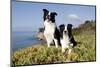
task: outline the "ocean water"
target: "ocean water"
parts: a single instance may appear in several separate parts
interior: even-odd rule
[[[16,32],[12,32],[11,46],[12,51],[15,51],[21,48],[24,48],[35,45],[39,43],[42,43],[36,38],[37,32],[31,32],[27,31],[29,32],[25,31],[27,32],[23,31],[25,32],[19,31],[21,32],[17,31]]]

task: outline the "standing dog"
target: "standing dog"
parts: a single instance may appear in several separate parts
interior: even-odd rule
[[[43,9],[44,14],[43,17],[45,30],[44,31],[44,35],[46,39],[48,47],[50,47],[50,45],[54,40],[54,42],[56,46],[57,49],[58,45],[60,45],[60,33],[58,29],[57,28],[55,21],[55,16],[57,16],[57,13],[55,12],[50,12],[46,9]]]
[[[61,24],[59,27],[60,31],[60,35],[61,33],[60,38],[62,48],[62,52],[65,52],[65,48],[68,48],[69,50],[68,54],[69,53],[71,52],[71,48],[69,47],[73,47],[76,46],[76,41],[75,41],[73,36],[72,33],[72,24],[68,24],[66,27],[64,24]]]

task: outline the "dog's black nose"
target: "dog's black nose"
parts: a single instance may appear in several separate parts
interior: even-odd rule
[[[64,31],[64,33],[67,33],[67,31]]]

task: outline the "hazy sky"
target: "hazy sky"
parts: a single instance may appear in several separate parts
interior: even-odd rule
[[[36,30],[40,27],[43,27],[43,20],[42,16],[43,18],[43,13],[42,9],[46,8],[47,9],[50,11],[57,12],[58,15],[56,17],[56,23],[58,27],[60,24],[65,24],[67,25],[69,23],[73,24],[74,27],[76,27],[80,24],[84,22],[86,20],[95,20],[95,6],[85,6],[75,5],[71,5],[65,4],[67,5],[63,4],[50,4],[42,3],[26,2],[17,2],[13,1],[12,4],[12,30],[15,31],[31,31]]]

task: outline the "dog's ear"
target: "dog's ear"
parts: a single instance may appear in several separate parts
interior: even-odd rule
[[[47,9],[43,9],[44,14],[43,15],[43,19],[45,22],[46,19],[47,14],[48,16],[49,11]]]
[[[61,38],[63,38],[63,33],[65,26],[66,25],[63,24],[59,25],[59,29]]]
[[[58,26],[60,27],[58,28],[64,27],[66,25],[62,24]]]
[[[63,31],[65,26],[66,25],[62,24],[60,26],[59,24],[59,29],[62,33]]]
[[[46,9],[43,9],[44,12],[50,12]]]
[[[49,12],[47,9],[43,9],[44,15],[47,15]]]
[[[71,28],[72,30],[73,25],[71,24],[67,24],[67,28]]]
[[[53,12],[53,15],[57,16],[57,13],[55,12]]]

